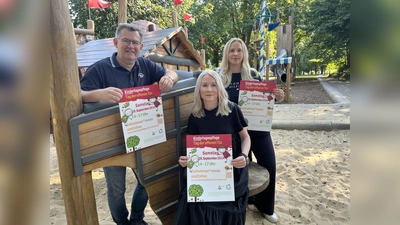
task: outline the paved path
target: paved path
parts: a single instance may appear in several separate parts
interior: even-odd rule
[[[326,131],[342,129],[349,130],[350,128],[350,83],[348,82],[336,80],[332,78],[328,78],[320,77],[319,80],[328,94],[336,103],[332,104],[285,104],[283,105],[279,104],[275,105],[273,119],[273,129],[283,129],[292,130],[296,129],[301,130],[328,130]]]
[[[350,82],[340,81],[333,78],[328,78],[320,77],[319,80],[328,94],[336,103],[349,104],[350,104]]]

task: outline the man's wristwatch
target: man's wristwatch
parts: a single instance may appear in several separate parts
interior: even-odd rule
[[[249,165],[250,161],[248,156],[246,154],[242,153],[240,153],[239,156],[244,156],[246,161],[246,165]]]

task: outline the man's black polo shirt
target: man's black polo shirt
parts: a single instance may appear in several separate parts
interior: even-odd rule
[[[116,58],[117,54],[116,52],[110,57],[100,60],[92,65],[88,68],[80,82],[81,84],[81,89],[87,91],[106,88],[109,87],[126,88],[135,87],[153,84],[155,82],[159,82],[162,76],[166,73],[166,69],[160,66],[146,58],[138,57],[132,70],[133,71],[129,71],[120,65]]]

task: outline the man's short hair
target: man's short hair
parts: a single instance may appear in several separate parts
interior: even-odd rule
[[[143,42],[143,34],[140,29],[135,26],[131,24],[125,23],[120,23],[118,26],[118,27],[115,34],[115,38],[119,39],[120,37],[121,31],[124,29],[126,29],[130,31],[135,32],[135,31],[139,33],[140,37],[140,42]]]

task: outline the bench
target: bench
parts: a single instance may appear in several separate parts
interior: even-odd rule
[[[189,116],[192,110],[194,97],[193,93],[196,80],[192,72],[178,73],[180,81],[168,92],[162,94],[164,115],[167,141],[144,149],[127,154],[125,148],[124,140],[119,110],[117,103],[97,103],[84,105],[84,113],[71,119],[70,123],[73,151],[75,175],[79,176],[90,171],[107,166],[123,166],[133,168],[138,176],[138,178],[148,192],[150,206],[163,224],[172,224],[178,197],[184,180],[177,159],[186,152],[186,128]],[[254,195],[265,189],[269,182],[269,175],[266,169],[253,162],[249,164],[249,184],[250,194]]]

